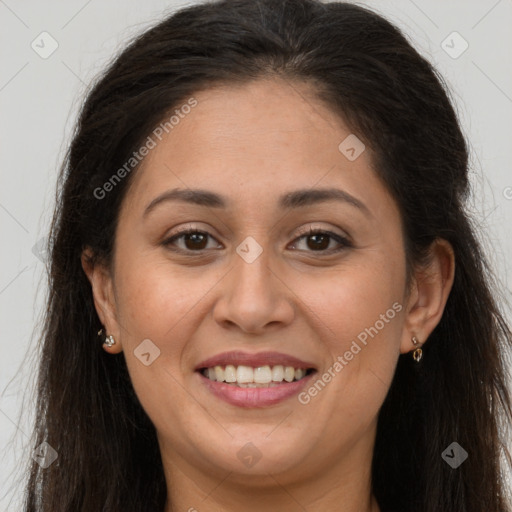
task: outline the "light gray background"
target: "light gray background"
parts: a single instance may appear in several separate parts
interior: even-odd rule
[[[33,247],[47,232],[53,207],[56,174],[66,148],[77,110],[88,84],[129,38],[158,21],[167,12],[191,3],[164,0],[126,1],[73,0],[65,2],[0,0],[1,67],[0,72],[0,130],[1,150],[0,227],[2,250],[0,273],[0,512],[20,510],[22,464],[30,454],[29,438],[34,396],[32,389],[35,367],[38,320],[44,297],[43,263],[34,255]],[[482,232],[508,301],[512,282],[510,256],[512,252],[512,142],[511,138],[512,108],[512,0],[467,0],[447,1],[405,0],[381,1],[358,2],[379,11],[402,28],[419,50],[429,58],[444,76],[452,90],[464,128],[472,144],[472,176],[475,187],[471,208],[482,227]],[[42,45],[40,33],[47,31],[59,45],[52,55],[44,59],[32,49],[31,43]],[[468,49],[457,58],[453,58],[443,49],[442,44],[452,46],[452,53],[462,49],[463,41],[449,34],[456,30],[468,43]],[[45,39],[45,48],[49,49],[49,39]]]

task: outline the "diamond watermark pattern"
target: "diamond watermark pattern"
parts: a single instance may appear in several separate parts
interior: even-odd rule
[[[47,247],[48,240],[46,237],[41,239],[32,247],[32,252],[41,262],[46,263],[48,258],[48,254]]]
[[[339,144],[338,148],[341,153],[350,161],[354,161],[365,151],[365,146],[363,142],[354,134],[350,134]]]
[[[243,240],[243,242],[236,248],[236,252],[248,263],[252,263],[259,257],[263,251],[263,249],[253,237],[249,236]]]
[[[32,454],[32,459],[40,465],[44,469],[48,468],[53,462],[57,459],[58,455],[56,451],[50,444],[45,441],[40,445],[36,448]]]
[[[43,59],[48,59],[57,49],[59,45],[57,41],[47,32],[43,31],[32,41],[31,46],[34,51]]]
[[[461,34],[456,31],[452,31],[441,43],[441,48],[453,59],[457,59],[466,51],[469,46],[468,42],[463,38]]]
[[[262,452],[251,442],[247,442],[237,453],[237,457],[246,467],[250,468],[254,466],[262,457]]]
[[[458,468],[468,457],[468,453],[456,442],[452,442],[442,453],[441,455],[443,459],[448,464],[454,469]]]
[[[159,357],[161,352],[159,348],[149,339],[145,339],[134,349],[134,353],[137,358],[146,366],[150,365]]]

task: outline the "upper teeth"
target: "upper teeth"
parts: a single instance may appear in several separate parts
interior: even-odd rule
[[[222,382],[244,384],[254,383],[261,384],[268,384],[274,382],[278,383],[284,381],[291,382],[295,379],[298,380],[304,377],[306,373],[306,369],[278,365],[271,367],[267,365],[255,368],[243,365],[236,366],[232,365],[228,365],[224,367],[220,366],[211,367],[203,370],[203,374],[211,380]]]

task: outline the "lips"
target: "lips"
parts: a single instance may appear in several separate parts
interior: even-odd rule
[[[195,366],[195,372],[201,385],[214,396],[225,402],[238,407],[249,408],[268,407],[295,396],[308,384],[317,370],[314,364],[286,354],[275,352],[263,352],[252,354],[241,351],[232,351],[219,354],[203,361]],[[252,374],[254,369],[254,383]]]
[[[193,370],[198,371],[208,368],[218,366],[225,366],[229,365],[238,366],[243,365],[255,368],[263,366],[274,366],[278,365],[287,366],[292,366],[295,368],[311,369],[316,370],[316,366],[312,363],[287,354],[272,351],[262,352],[252,354],[244,351],[231,351],[216,355],[201,362]]]

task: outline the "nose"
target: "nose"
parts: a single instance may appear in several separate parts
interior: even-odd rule
[[[273,270],[269,265],[269,252],[264,250],[258,258],[250,263],[235,255],[234,267],[225,277],[220,284],[220,296],[214,305],[213,316],[216,322],[224,328],[232,329],[237,328],[245,333],[260,334],[272,329],[276,329],[292,323],[295,313],[295,309],[293,305],[293,293],[279,274],[278,266],[274,265]]]

